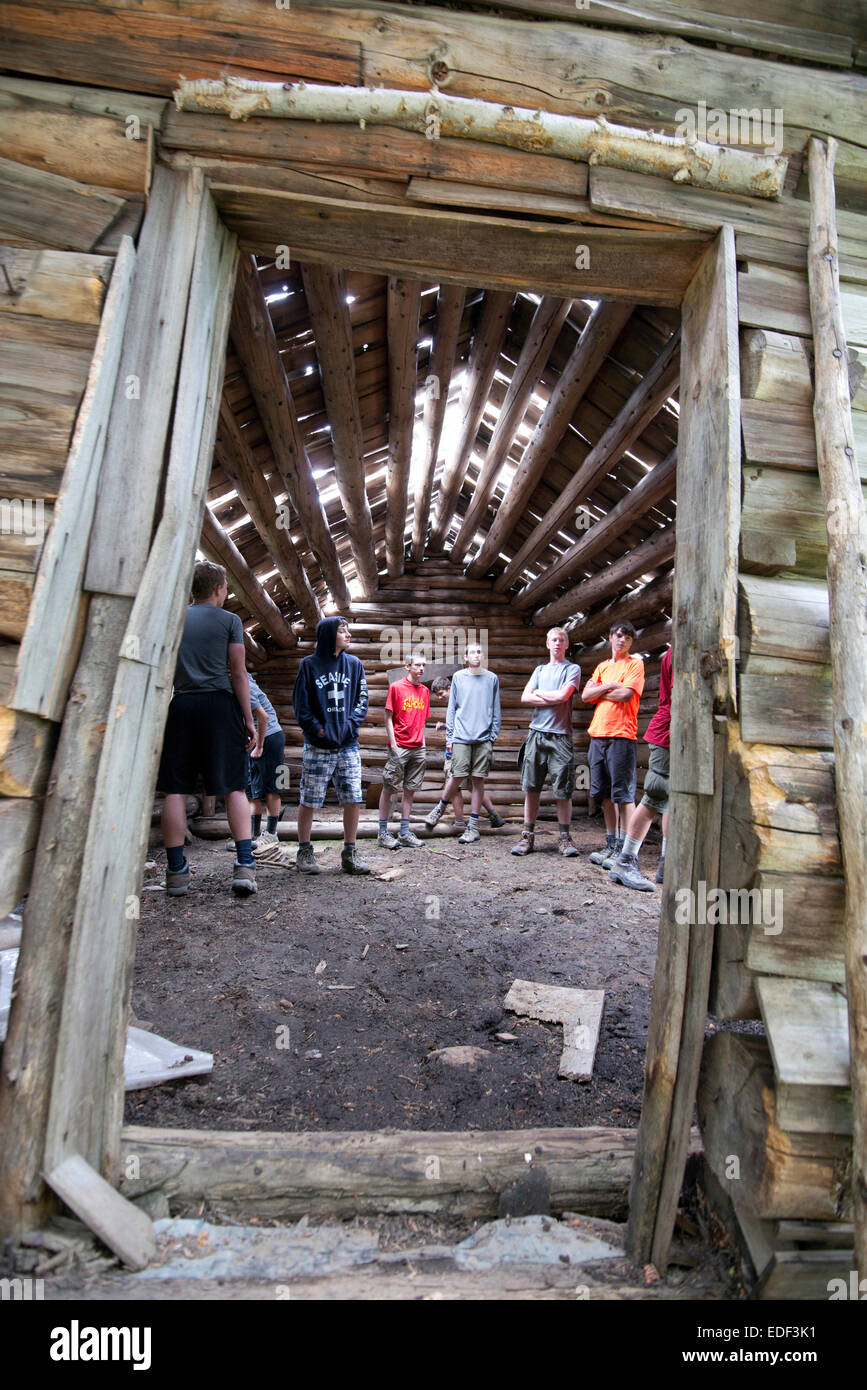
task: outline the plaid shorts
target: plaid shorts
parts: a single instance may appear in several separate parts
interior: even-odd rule
[[[300,803],[308,807],[317,808],[323,805],[329,783],[333,777],[340,805],[362,802],[361,777],[361,758],[357,743],[338,750],[319,749],[305,741],[302,756],[302,770],[300,790]]]

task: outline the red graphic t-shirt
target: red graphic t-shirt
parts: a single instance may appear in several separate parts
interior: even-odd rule
[[[393,713],[395,739],[399,747],[419,747],[423,745],[425,724],[430,714],[430,698],[428,688],[422,684],[414,685],[410,678],[406,677],[389,686],[385,708]]]

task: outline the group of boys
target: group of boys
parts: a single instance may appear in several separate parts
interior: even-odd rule
[[[273,707],[245,668],[241,619],[222,608],[228,592],[223,568],[205,561],[196,566],[178,659],[157,784],[165,798],[161,820],[168,861],[166,892],[175,897],[187,893],[190,869],[184,855],[185,798],[202,775],[207,793],[224,796],[235,855],[232,890],[241,897],[256,892],[255,864],[288,863],[276,833],[281,804],[277,779],[286,743]],[[637,715],[644,684],[644,662],[629,655],[635,628],[623,621],[610,629],[611,658],[597,665],[580,698],[596,707],[589,729],[590,795],[602,803],[607,847],[589,856],[623,886],[653,891],[638,869],[637,853],[656,812],[663,814],[663,838],[667,828],[668,758],[671,663],[670,651],[663,657],[659,708],[645,736],[652,750],[642,803],[635,807]],[[329,784],[334,781],[343,816],[342,871],[363,876],[372,869],[358,854],[356,839],[363,790],[358,731],[368,712],[369,696],[362,662],[348,651],[352,633],[340,615],[323,618],[317,626],[315,652],[301,660],[292,697],[303,738],[296,871],[319,874],[311,838],[314,812],[323,805]],[[425,823],[432,830],[452,803],[462,845],[480,840],[479,817],[484,808],[493,827],[504,824],[484,788],[501,724],[499,680],[484,664],[483,648],[474,642],[466,647],[464,669],[431,684],[435,698],[448,702],[445,723],[445,784]],[[577,856],[570,832],[575,772],[571,714],[582,676],[579,667],[567,659],[568,633],[555,626],[546,635],[549,660],[535,668],[520,698],[535,711],[519,759],[524,800],[524,829],[512,853],[524,857],[535,849],[535,823],[545,779],[550,778],[557,809],[559,855]],[[389,685],[384,710],[388,749],[379,804],[379,848],[423,848],[410,826],[412,803],[426,773],[425,727],[430,717],[430,694],[422,679],[426,667],[423,653],[412,652],[405,664],[406,675]],[[389,832],[392,798],[401,795],[400,833]],[[463,826],[462,786],[468,778],[472,794],[469,821]]]

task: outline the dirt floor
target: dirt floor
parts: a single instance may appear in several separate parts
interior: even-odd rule
[[[156,871],[142,895],[133,1000],[136,1020],[176,1042],[214,1053],[213,1074],[127,1095],[126,1121],[148,1125],[228,1129],[499,1129],[544,1126],[637,1125],[640,1110],[645,1039],[654,967],[660,890],[642,894],[615,886],[586,856],[602,842],[601,820],[572,826],[581,857],[565,861],[556,854],[556,826],[540,827],[535,855],[520,860],[510,854],[514,836],[488,835],[467,848],[450,839],[431,838],[421,850],[380,851],[370,839],[359,844],[377,872],[400,866],[406,874],[392,883],[340,873],[340,841],[315,843],[322,871],[316,878],[277,868],[259,868],[257,896],[238,902],[229,891],[232,858],[223,841],[194,840],[188,851],[193,877],[187,898],[167,899],[162,889],[166,857],[155,850]],[[507,1013],[502,1006],[513,979],[606,990],[602,1026],[592,1081],[580,1083],[557,1079],[563,1028]],[[451,1066],[430,1054],[456,1045],[483,1049],[472,1066]],[[659,854],[658,836],[642,852],[643,871],[653,878]]]

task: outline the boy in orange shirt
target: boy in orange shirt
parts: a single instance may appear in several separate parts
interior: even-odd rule
[[[611,868],[622,850],[624,835],[617,835],[618,813],[620,826],[624,829],[633,810],[636,785],[637,720],[640,697],[644,687],[644,664],[640,658],[630,658],[629,653],[635,634],[633,624],[624,621],[613,625],[608,634],[613,656],[597,666],[582,693],[583,701],[597,705],[588,731],[590,738],[590,794],[597,800],[601,799],[606,830],[606,848],[589,855],[590,861],[607,869]]]

